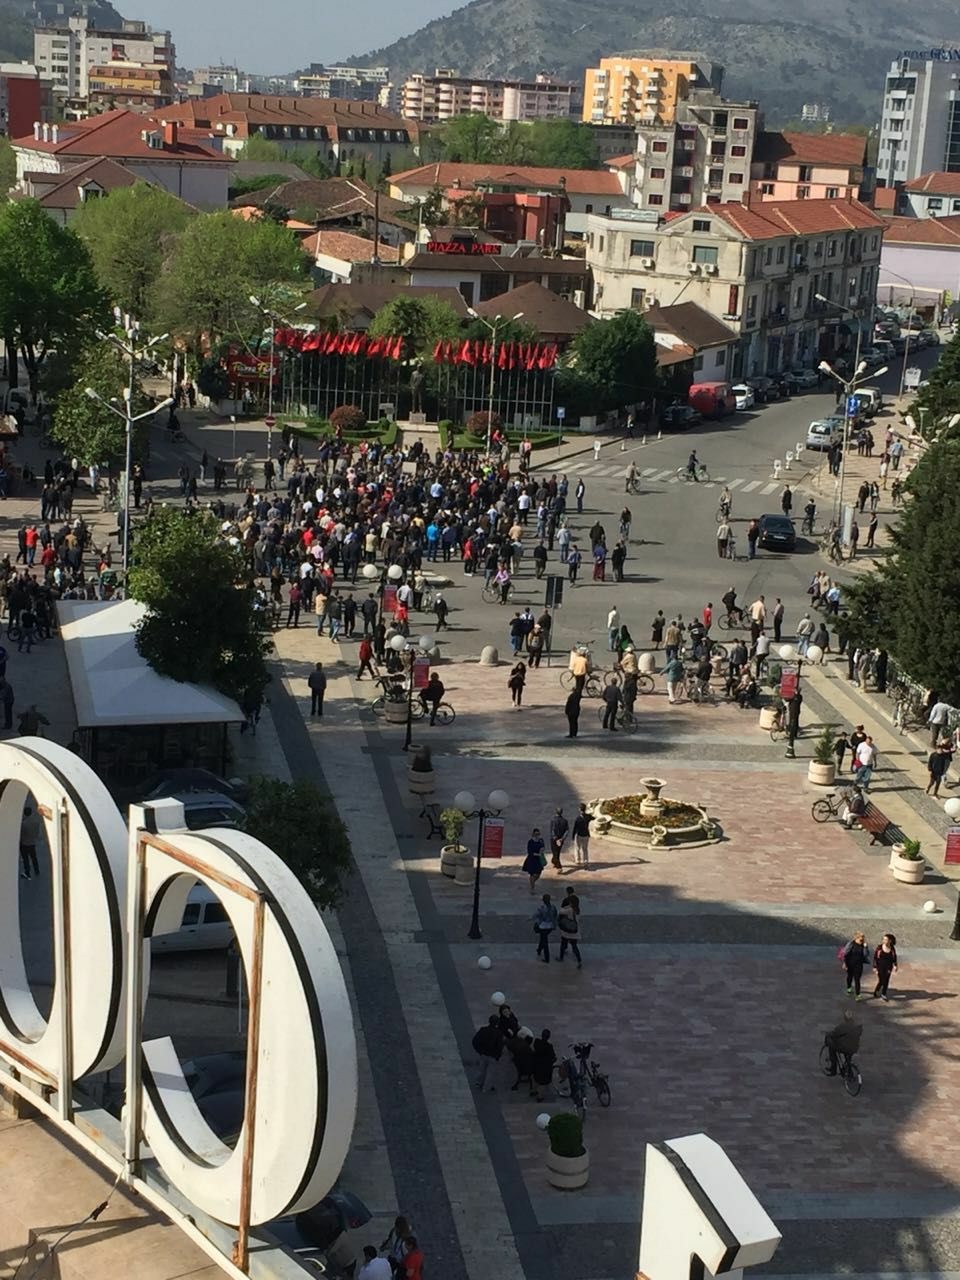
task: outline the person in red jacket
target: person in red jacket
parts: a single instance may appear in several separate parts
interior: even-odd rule
[[[359,668],[358,673],[356,678],[359,680],[363,678],[364,671],[369,671],[372,680],[376,678],[376,673],[373,666],[373,646],[368,636],[364,636],[361,640],[358,648]]]

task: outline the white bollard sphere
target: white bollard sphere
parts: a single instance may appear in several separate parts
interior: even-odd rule
[[[938,912],[939,908],[934,900],[928,900],[924,902],[923,907],[924,912],[932,914]]]
[[[537,1127],[544,1132],[548,1127],[551,1117],[549,1113],[540,1113],[536,1119]]]
[[[534,1036],[532,1030],[526,1026],[521,1026],[518,1031],[518,1035],[521,1040]]]
[[[506,1003],[506,999],[505,994],[499,991],[495,991],[491,997],[491,1003],[495,1006],[499,1007]]]
[[[482,956],[478,958],[477,965],[482,970],[490,970],[492,963],[490,957],[486,956]]]

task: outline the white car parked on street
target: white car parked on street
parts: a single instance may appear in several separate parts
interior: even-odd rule
[[[755,403],[755,397],[753,389],[745,383],[740,383],[732,386],[731,391],[735,397],[737,410],[746,410],[754,407]]]

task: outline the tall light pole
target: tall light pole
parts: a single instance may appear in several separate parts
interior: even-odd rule
[[[862,338],[862,322],[859,312],[844,304],[833,300],[820,293],[816,293],[814,297],[819,301],[857,319],[857,338],[854,359],[854,368],[857,369],[860,363],[860,357]]]
[[[272,459],[273,408],[274,369],[275,347],[275,333],[277,320],[282,318],[269,308],[255,295],[249,295],[249,300],[270,322],[270,343],[268,389],[267,426],[268,430],[267,443],[267,457],[268,461]],[[293,308],[294,312],[302,311],[308,305],[304,301]]]
[[[407,709],[405,737],[403,751],[409,751],[412,741],[413,703],[416,657],[427,655],[433,650],[435,643],[434,637],[430,635],[423,635],[417,641],[412,641],[401,635],[395,635],[390,642],[390,646],[395,652],[404,654],[408,663]]]
[[[480,871],[482,856],[485,824],[488,818],[500,815],[510,804],[510,797],[505,791],[497,789],[489,793],[486,807],[477,808],[474,796],[468,791],[459,792],[454,798],[453,807],[459,810],[468,819],[474,817],[478,818],[478,838],[471,923],[467,936],[474,941],[482,938],[482,932],[479,925]]]
[[[501,324],[515,322],[523,317],[523,312],[518,313],[512,317],[508,318],[498,314],[491,321],[481,315],[472,308],[468,308],[468,313],[487,327],[490,331],[492,336],[490,370],[488,397],[488,412],[486,438],[486,454],[490,453],[495,384],[497,333]]]
[[[850,408],[850,397],[866,380],[867,369],[865,363],[861,362],[850,379],[846,379],[836,372],[827,361],[820,361],[819,369],[833,377],[844,389],[844,426],[840,473],[837,497],[835,501],[835,510],[838,509],[842,521],[843,496],[846,461],[849,442],[849,431],[851,419]],[[872,372],[871,377],[879,377],[887,372],[888,367],[884,366]]]

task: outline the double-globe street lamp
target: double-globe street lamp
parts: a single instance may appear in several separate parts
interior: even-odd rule
[[[871,372],[867,368],[866,362],[862,361],[856,364],[853,375],[848,379],[839,374],[825,359],[818,366],[821,371],[833,377],[843,387],[844,399],[843,419],[844,423],[839,482],[837,488],[834,505],[834,511],[839,513],[842,522],[843,516],[843,496],[845,480],[846,461],[850,440],[850,425],[854,415],[850,413],[851,399],[858,388],[862,386],[868,378],[874,378],[887,373],[887,367],[883,366]],[[858,336],[858,357],[859,355],[859,334]]]
[[[373,564],[368,563],[361,568],[361,575],[370,583],[379,578],[378,597],[378,622],[383,622],[384,597],[386,585],[398,585],[404,575],[404,570],[400,565],[394,564],[381,570]]]
[[[471,924],[467,936],[474,941],[483,937],[479,924],[480,874],[486,820],[492,817],[498,817],[510,804],[509,793],[500,789],[494,789],[489,793],[486,805],[479,808],[473,794],[465,790],[457,793],[453,801],[453,807],[461,812],[465,819],[478,818],[478,836]]]
[[[797,679],[795,696],[800,697],[800,689],[802,669],[804,661],[819,663],[823,656],[823,651],[820,646],[813,644],[809,645],[803,654],[792,643],[786,643],[778,648],[778,655],[783,662],[797,664]],[[788,758],[795,758],[795,741],[799,725],[799,710],[793,715],[788,714],[787,721],[788,745],[786,754]]]
[[[491,444],[492,419],[494,411],[494,400],[498,329],[502,324],[515,322],[521,319],[524,315],[522,311],[511,317],[505,317],[498,314],[491,320],[481,315],[472,308],[467,307],[468,313],[471,317],[486,326],[492,335],[489,384],[486,441],[486,453],[489,457]]]
[[[399,634],[392,637],[389,643],[390,647],[395,653],[405,655],[408,667],[406,729],[403,750],[409,750],[412,742],[412,714],[416,660],[417,656],[430,656],[436,643],[432,635],[424,635],[415,641]]]

